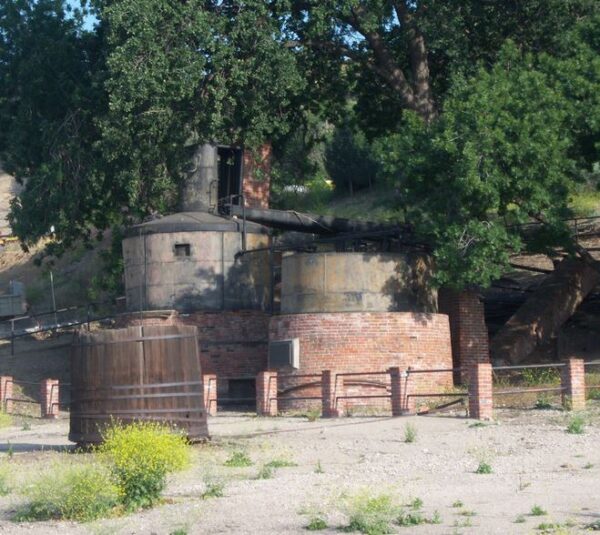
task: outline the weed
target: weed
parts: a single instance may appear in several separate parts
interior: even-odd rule
[[[417,497],[410,503],[410,507],[414,510],[419,510],[421,509],[423,505],[423,501],[419,498]]]
[[[546,531],[553,530],[559,527],[559,525],[552,523],[540,523],[535,529],[542,531]]]
[[[458,513],[458,514],[462,516],[468,517],[472,517],[477,515],[478,514],[474,511],[468,510],[463,510]]]
[[[585,419],[580,415],[576,415],[571,417],[566,428],[566,432],[570,434],[583,434],[585,431]]]
[[[324,530],[328,528],[328,524],[322,517],[318,516],[313,516],[309,521],[305,528],[310,531],[317,531]]]
[[[585,469],[590,469],[594,467],[594,465],[595,464],[587,462],[589,463],[587,463],[582,467]]]
[[[560,383],[560,372],[555,368],[533,368],[522,370],[522,375],[523,383],[527,386],[554,385]]]
[[[269,479],[273,478],[274,472],[273,468],[267,465],[263,465],[259,471],[258,472],[256,478],[259,479]]]
[[[0,466],[0,496],[5,496],[9,494],[11,490],[8,484],[8,467],[5,463]]]
[[[0,410],[0,428],[4,428],[9,427],[13,425],[13,421],[11,416],[5,412]]]
[[[416,441],[417,437],[417,430],[415,426],[409,423],[408,422],[405,426],[404,431],[404,439],[405,443],[413,443]]]
[[[20,428],[24,431],[28,431],[31,430],[31,424],[27,420],[23,420],[22,424],[22,428]]]
[[[517,523],[525,523],[526,521],[526,520],[525,516],[521,514],[517,516],[514,522]]]
[[[215,479],[211,476],[207,476],[204,480],[205,486],[205,490],[201,495],[201,499],[220,498],[224,496],[224,491],[225,485],[224,481],[219,479]]]
[[[14,455],[14,448],[10,441],[7,441],[8,448],[7,449],[7,457],[11,460]]]
[[[482,428],[487,427],[487,424],[483,422],[476,422],[469,424],[468,428]]]
[[[224,463],[225,466],[230,467],[234,467],[239,468],[252,466],[253,463],[249,456],[243,451],[235,451]]]
[[[479,465],[475,471],[476,474],[490,474],[493,472],[492,468],[490,464],[484,461],[480,461]]]
[[[188,535],[188,530],[185,528],[178,528],[168,534],[171,535]]]
[[[396,521],[397,524],[402,527],[413,526],[424,524],[439,524],[442,522],[441,517],[438,511],[434,512],[431,518],[428,518],[418,511],[414,510],[411,512],[401,512]]]
[[[294,467],[298,465],[294,462],[289,460],[281,459],[275,459],[265,464],[265,466],[275,469],[278,468],[290,467]]]
[[[166,474],[185,468],[190,462],[191,449],[183,435],[163,424],[152,422],[138,422],[124,426],[113,422],[102,434],[104,442],[99,448],[99,453],[109,461],[113,475],[118,485],[123,505],[128,510],[151,506],[158,501],[166,485]]]
[[[531,509],[530,512],[530,516],[543,516],[547,515],[547,511],[542,508],[542,507],[538,505],[534,505]]]
[[[597,520],[585,526],[585,529],[592,531],[600,531],[600,520]]]
[[[469,517],[465,519],[460,521],[459,520],[455,520],[453,527],[458,528],[472,527],[472,523]]]
[[[17,511],[15,517],[16,521],[26,521],[56,519],[61,519],[81,521],[90,521],[107,515],[117,505],[119,497],[118,488],[113,484],[109,472],[101,465],[86,464],[72,467],[58,466],[42,476],[35,482],[24,490],[28,499],[27,503]]]
[[[540,410],[545,410],[552,409],[551,398],[548,394],[543,393],[539,395],[537,400],[536,401],[534,408]]]
[[[452,505],[453,508],[462,508],[464,504],[463,503],[461,500],[456,500]]]
[[[402,513],[401,509],[389,494],[370,495],[367,491],[350,497],[346,501],[346,510],[349,521],[346,529],[349,531],[357,531],[369,535],[381,535],[392,532],[392,523],[397,520]]]
[[[324,473],[324,469],[323,468],[320,460],[318,460],[314,471],[315,473],[320,474]]]
[[[600,389],[593,389],[589,391],[587,397],[591,400],[600,400]]]
[[[321,409],[319,408],[313,408],[308,410],[307,410],[305,414],[306,417],[309,422],[315,422],[321,415]]]

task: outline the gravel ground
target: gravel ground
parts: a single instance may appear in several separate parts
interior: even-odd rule
[[[225,415],[210,419],[211,443],[195,446],[196,459],[193,468],[175,477],[169,484],[164,505],[142,513],[80,525],[66,522],[16,523],[9,519],[23,499],[16,491],[0,499],[0,533],[171,534],[180,528],[185,533],[216,533],[255,534],[303,533],[312,513],[320,513],[331,527],[321,533],[337,533],[347,522],[343,496],[363,492],[391,494],[404,505],[418,497],[423,501],[423,513],[429,517],[439,511],[441,524],[396,529],[399,533],[466,534],[578,533],[593,522],[600,522],[600,404],[594,401],[586,415],[586,433],[577,436],[564,432],[570,415],[561,411],[497,411],[497,422],[480,427],[471,420],[452,416],[391,418],[348,418],[310,422],[303,418],[259,418],[251,416]],[[21,485],[53,460],[70,456],[57,452],[69,444],[66,438],[68,422],[62,421],[34,425],[29,431],[14,427],[0,431],[0,454],[4,459],[14,452],[6,462]],[[232,452],[245,451],[255,464],[245,468],[232,468],[222,465]],[[264,463],[281,459],[294,462],[295,466],[274,469],[271,479],[256,478]],[[224,498],[201,499],[207,480],[224,482]],[[418,435],[414,443],[404,442],[405,425],[415,426]],[[494,470],[491,474],[475,474],[479,461],[487,461]],[[536,518],[527,514],[537,504],[549,513]],[[561,524],[560,528],[545,532],[537,529],[540,523]],[[514,523],[518,515],[524,515],[524,523]],[[459,500],[462,507],[452,507]]]

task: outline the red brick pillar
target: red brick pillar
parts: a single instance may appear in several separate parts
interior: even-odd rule
[[[44,379],[41,383],[41,395],[40,399],[41,403],[41,418],[57,418],[59,414],[59,381],[56,379]]]
[[[391,379],[391,396],[392,416],[398,416],[416,413],[416,401],[414,397],[408,397],[411,391],[412,381],[410,375],[406,371],[402,370],[398,367],[391,367],[389,371]]]
[[[277,399],[277,372],[269,371],[263,371],[258,374],[256,380],[256,398],[257,414],[260,416],[276,416],[278,412]]]
[[[344,387],[343,382],[343,378],[338,376],[335,371],[325,370],[322,373],[321,383],[322,381],[322,413],[323,417],[330,418],[339,417],[343,411],[343,400],[339,400],[337,397],[343,395]]]
[[[457,291],[447,288],[441,288],[438,293],[439,312],[449,316],[453,362],[453,368],[461,368],[461,372],[454,375],[455,382],[466,382],[469,377],[469,369],[473,365],[481,362],[485,363],[490,362],[488,331],[485,322],[484,307],[477,293],[469,290]]]
[[[217,413],[217,376],[214,374],[203,374],[203,396],[204,404],[207,415],[211,416],[215,416]]]
[[[0,376],[0,411],[4,411],[8,413],[12,412],[12,407],[13,403],[11,399],[9,399],[13,397],[13,377],[9,376]]]
[[[492,367],[490,363],[478,363],[472,365],[470,369],[469,392],[469,414],[470,418],[482,420],[491,420],[493,417],[493,402],[492,379]]]
[[[561,384],[564,390],[562,396],[563,406],[568,409],[577,411],[585,409],[586,402],[585,387],[585,374],[584,359],[572,358],[566,361],[566,366],[562,369]]]

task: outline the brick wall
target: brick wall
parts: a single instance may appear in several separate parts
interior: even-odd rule
[[[440,313],[447,314],[449,318],[452,351],[454,367],[463,369],[462,377],[455,376],[455,379],[464,381],[468,380],[468,370],[472,365],[482,362],[489,362],[489,348],[488,333],[485,321],[483,304],[476,293],[468,290],[460,292],[442,287],[438,293],[438,304]]]
[[[422,369],[452,367],[452,356],[450,346],[450,331],[447,316],[439,314],[426,314],[387,312],[367,313],[335,313],[305,314],[274,316],[271,320],[269,330],[269,340],[300,339],[300,365],[298,370],[289,369],[280,370],[280,375],[291,374],[317,374],[324,370],[330,370],[340,373],[356,372],[385,371],[391,367]],[[293,401],[294,397],[321,396],[319,378],[286,379],[280,376],[279,387],[284,393],[279,409],[299,408],[306,404]],[[368,376],[344,376],[344,390],[346,395],[377,395],[390,393],[389,375],[372,375]],[[411,374],[415,393],[436,392],[453,385],[451,373]],[[345,401],[346,408],[363,405],[378,406],[390,410],[390,400],[349,399]],[[302,384],[310,385],[303,388]]]
[[[245,311],[197,312],[189,314],[178,314],[172,311],[150,311],[145,313],[143,324],[183,324],[196,326],[198,330],[199,351],[202,374],[213,374],[217,376],[217,392],[220,397],[229,397],[229,379],[247,377],[252,379],[261,371],[265,370],[267,366],[268,336],[269,314],[259,311],[247,310]],[[133,313],[119,317],[119,326],[139,325],[141,321],[139,315]]]
[[[269,207],[270,189],[272,147],[270,143],[266,143],[260,147],[257,151],[244,150],[243,159],[243,174],[242,187],[247,207],[265,209]]]

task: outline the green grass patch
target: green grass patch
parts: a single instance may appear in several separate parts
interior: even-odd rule
[[[5,428],[9,427],[13,425],[13,421],[12,416],[3,411],[0,411],[0,428]]]
[[[543,516],[547,515],[547,511],[542,508],[542,507],[538,505],[533,505],[530,511],[530,516]]]
[[[464,504],[463,503],[461,500],[456,500],[452,505],[453,508],[462,508]]]
[[[119,489],[114,483],[108,470],[104,466],[97,464],[86,464],[67,467],[59,464],[40,476],[23,490],[27,499],[26,503],[18,509],[15,515],[15,521],[36,521],[56,519],[74,520],[84,522],[91,521],[109,515],[119,502]]]
[[[468,428],[483,428],[488,426],[488,425],[482,422],[476,422],[469,424]]]
[[[236,451],[231,454],[231,456],[224,462],[224,466],[231,467],[239,468],[248,467],[253,465],[253,463],[249,456],[243,451]]]
[[[256,479],[262,480],[269,479],[273,478],[274,474],[274,469],[271,467],[267,465],[263,465],[260,469],[257,474]]]
[[[488,463],[484,461],[481,461],[475,471],[476,474],[489,474],[493,473],[493,471],[492,466]]]
[[[404,442],[407,443],[412,443],[416,442],[417,438],[417,430],[415,426],[409,423],[407,423],[404,428]]]
[[[292,467],[296,467],[297,465],[298,464],[290,460],[282,459],[275,459],[265,464],[265,466],[275,469],[279,468]]]
[[[389,494],[381,494],[371,495],[367,491],[347,498],[344,505],[348,519],[348,523],[344,530],[347,531],[356,531],[368,535],[384,535],[393,531],[393,526],[402,514],[402,509]]]
[[[566,432],[570,434],[585,434],[585,419],[580,415],[576,415],[571,417],[568,423],[566,428]]]
[[[525,516],[521,514],[522,515],[518,515],[515,520],[514,523],[524,523],[526,522],[526,518]]]
[[[206,476],[204,480],[205,488],[201,496],[202,499],[220,498],[224,496],[225,484],[223,480],[214,478],[211,476]]]
[[[308,523],[305,527],[306,530],[311,531],[319,531],[327,529],[328,525],[325,519],[319,516],[314,516],[310,518]]]

